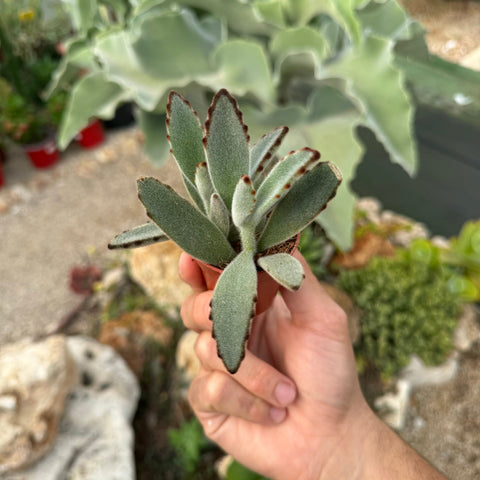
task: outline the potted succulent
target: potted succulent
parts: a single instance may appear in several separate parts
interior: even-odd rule
[[[216,338],[219,355],[230,372],[235,373],[240,366],[251,321],[255,313],[257,298],[262,299],[263,293],[257,291],[260,275],[272,277],[278,290],[278,284],[290,289],[299,289],[304,276],[301,264],[288,253],[294,246],[299,232],[313,220],[335,194],[341,179],[339,169],[329,162],[320,162],[320,152],[309,148],[293,151],[280,160],[274,154],[288,131],[288,127],[279,127],[262,137],[250,148],[248,131],[236,101],[227,90],[221,89],[214,97],[203,129],[197,115],[188,101],[174,91],[169,94],[167,110],[167,137],[193,204],[178,195],[172,188],[153,178],[139,178],[138,183],[139,197],[153,223],[147,223],[117,236],[109,243],[109,248],[130,248],[171,239],[198,261],[210,285],[215,284],[211,307],[213,334]],[[212,281],[211,269],[216,270]]]
[[[2,103],[0,110],[0,119],[3,131],[14,142],[20,144],[33,163],[38,168],[45,168],[50,166],[57,162],[58,158],[58,153],[53,133],[53,124],[47,107],[39,107],[29,102],[16,92],[12,92]]]

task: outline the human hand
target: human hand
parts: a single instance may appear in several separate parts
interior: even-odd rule
[[[228,373],[217,355],[216,344],[211,335],[212,326],[209,317],[209,305],[212,292],[207,291],[198,265],[185,253],[180,259],[180,275],[195,291],[182,305],[182,317],[186,326],[200,333],[196,346],[196,352],[202,364],[200,373],[192,382],[189,393],[189,400],[207,435],[244,465],[268,477],[276,479],[322,479],[332,463],[349,453],[356,458],[362,455],[361,449],[354,451],[374,419],[360,390],[348,328],[346,315],[321,287],[301,255],[297,252],[295,256],[302,262],[307,277],[299,291],[293,293],[282,288],[271,309],[254,319],[245,357],[237,373],[233,375]]]

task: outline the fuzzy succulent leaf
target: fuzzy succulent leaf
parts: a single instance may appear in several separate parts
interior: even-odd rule
[[[304,276],[303,268],[300,262],[290,254],[284,253],[279,253],[261,257],[257,260],[258,265],[262,268],[279,284],[292,291],[298,290],[303,282]]]
[[[263,216],[288,193],[289,189],[300,179],[307,170],[312,168],[319,160],[320,156],[319,152],[305,147],[304,149],[290,153],[285,157],[273,168],[259,188],[257,194],[257,202],[254,210],[254,214],[257,219]]]
[[[255,184],[255,175],[264,170],[265,162],[269,161],[273,156],[275,152],[288,132],[288,127],[285,126],[277,128],[271,132],[261,137],[252,148],[250,152],[250,177],[253,178]]]
[[[213,193],[210,198],[209,215],[210,220],[220,229],[227,237],[230,229],[230,217],[229,212],[224,203],[217,193]]]
[[[258,244],[258,250],[262,251],[286,240],[302,230],[323,210],[330,199],[334,196],[341,181],[341,175],[338,169],[329,162],[321,162],[308,172],[303,175],[293,186],[285,197],[281,200],[273,211]]]
[[[234,194],[232,204],[232,219],[235,226],[240,227],[244,222],[253,212],[256,200],[256,193],[253,186],[252,181],[246,174],[238,181]]]
[[[236,373],[244,356],[245,345],[251,321],[254,315],[257,289],[257,273],[252,253],[244,250],[229,264],[219,278],[215,287],[211,303],[211,314],[213,322],[213,334],[217,344],[218,353],[230,373]]]
[[[198,165],[205,161],[205,154],[202,141],[204,134],[198,116],[191,106],[189,102],[176,92],[173,91],[169,94],[167,106],[167,118],[166,122],[168,135],[172,153],[180,169],[187,178],[193,185],[195,182],[195,174]]]
[[[235,252],[223,233],[204,215],[185,199],[181,197],[170,187],[151,177],[138,179],[138,187],[139,197],[145,207],[150,218],[176,243],[189,254],[200,260],[213,265],[224,265],[234,258]]]
[[[141,247],[155,243],[167,240],[170,238],[154,223],[147,223],[124,232],[116,236],[108,245],[108,249],[127,248],[132,248]]]
[[[233,195],[238,179],[243,175],[247,175],[249,160],[248,131],[243,122],[243,117],[236,101],[227,90],[222,89],[215,96],[209,109],[206,125],[206,135],[204,140],[207,156],[208,168],[215,188],[229,209],[231,208]]]
[[[201,162],[197,167],[195,173],[195,184],[198,192],[203,202],[204,208],[208,214],[210,206],[210,201],[211,197],[214,192],[214,188],[209,175],[207,164],[206,162]]]

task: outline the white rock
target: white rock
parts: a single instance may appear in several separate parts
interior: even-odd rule
[[[75,379],[75,367],[66,345],[64,336],[52,336],[41,342],[35,342],[28,339],[2,347],[0,354],[0,473],[23,467],[35,461],[47,452],[52,447],[63,411],[66,398]]]
[[[410,362],[402,371],[400,375],[400,379],[408,381],[413,388],[428,385],[437,385],[448,382],[454,378],[458,371],[458,356],[457,352],[453,352],[447,360],[442,364],[438,366],[425,366],[421,359],[414,355],[411,357]]]
[[[65,412],[60,424],[57,440],[52,450],[28,470],[9,475],[6,480],[58,480],[67,478],[71,480],[131,480],[135,478],[135,471],[133,453],[133,433],[130,423],[136,408],[139,395],[139,389],[136,379],[123,360],[113,349],[87,337],[69,337],[66,342],[79,371],[78,381],[73,387],[67,402]]]
[[[133,249],[129,257],[130,271],[132,278],[144,288],[147,293],[155,299],[158,303],[164,307],[175,307],[180,306],[187,297],[192,293],[192,289],[178,277],[178,263],[182,251],[173,241],[168,241],[139,248]]]
[[[396,383],[396,393],[388,393],[376,399],[374,403],[384,421],[391,427],[397,430],[400,430],[404,427],[408,408],[411,390],[411,385],[407,380],[399,379]]]
[[[469,351],[473,344],[480,340],[480,326],[477,311],[473,305],[468,304],[464,306],[463,311],[459,319],[458,325],[454,335],[454,344],[456,349],[462,352]]]

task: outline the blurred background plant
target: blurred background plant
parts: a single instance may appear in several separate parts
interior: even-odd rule
[[[25,144],[35,143],[45,138],[54,127],[58,126],[65,103],[66,93],[60,90],[47,101],[43,94],[60,59],[60,55],[57,50],[57,44],[71,32],[69,19],[55,0],[24,0],[20,1],[4,0],[0,14],[0,85],[1,89],[0,102],[0,120],[3,135],[18,143]]]
[[[75,81],[60,130],[59,145],[64,149],[91,117],[111,118],[119,104],[130,100],[136,104],[138,122],[145,136],[145,147],[151,158],[160,164],[168,158],[165,125],[166,96],[172,87],[192,100],[193,106],[201,114],[205,114],[212,92],[226,86],[238,99],[253,138],[270,127],[289,125],[291,132],[279,156],[288,152],[293,144],[308,144],[322,152],[323,158],[339,164],[345,180],[330,208],[318,217],[318,221],[338,247],[348,250],[352,241],[354,195],[348,187],[365,149],[356,134],[357,127],[362,125],[371,128],[389,153],[391,159],[412,175],[417,169],[416,147],[412,133],[413,105],[405,88],[403,75],[395,61],[395,47],[414,38],[422,40],[422,31],[405,13],[397,0],[378,2],[369,0],[306,2],[277,0],[233,1],[228,2],[189,0],[177,2],[161,0],[79,1],[63,0],[77,34],[65,44],[65,56],[49,89],[51,93],[85,69],[90,73]]]

